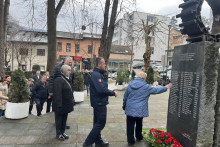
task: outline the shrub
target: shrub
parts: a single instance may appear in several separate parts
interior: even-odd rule
[[[13,72],[12,71],[11,80],[12,78],[11,82],[11,86],[8,94],[9,100],[10,102],[17,103],[25,102],[29,101],[29,97],[30,93],[29,87],[23,71],[20,68],[18,69]]]
[[[148,84],[153,84],[154,80],[154,72],[152,67],[150,66],[147,72],[147,76],[146,81]]]
[[[36,71],[40,70],[40,66],[36,64],[32,66],[32,69],[33,73],[36,73]]]
[[[79,71],[75,71],[74,74],[74,91],[83,91],[84,89],[84,81],[83,76]]]
[[[127,83],[129,82],[129,71],[122,69],[121,69],[117,71],[117,75],[116,82],[119,84],[117,85],[122,85],[124,82]]]

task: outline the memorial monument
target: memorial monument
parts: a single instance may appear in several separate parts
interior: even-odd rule
[[[179,6],[182,10],[181,14],[176,16],[182,18],[182,24],[180,24],[182,34],[187,34],[189,44],[181,46],[175,47],[172,63],[172,73],[171,82],[173,83],[173,87],[170,92],[167,123],[167,131],[173,135],[181,144],[184,147],[220,147],[220,126],[220,74],[219,55],[220,45],[220,31],[218,29],[220,26],[220,0],[207,0],[213,11],[214,22],[213,23],[215,33],[209,33],[208,29],[203,25],[201,18],[201,7],[203,3],[203,0],[184,0],[184,3]]]

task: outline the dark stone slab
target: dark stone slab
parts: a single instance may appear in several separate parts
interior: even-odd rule
[[[189,44],[182,46],[176,47],[174,51],[171,82],[173,83],[173,87],[170,93],[168,110],[167,129],[168,132],[175,136],[178,141],[185,147],[211,147],[213,142],[214,126],[215,119],[214,118],[214,107],[216,103],[217,84],[218,52],[218,48],[214,47],[216,45],[209,42],[201,42],[197,43]]]

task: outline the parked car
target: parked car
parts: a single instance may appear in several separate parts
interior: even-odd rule
[[[164,86],[170,83],[171,75],[171,69],[170,72],[166,73],[168,72],[164,72],[160,73],[159,77],[158,84]]]
[[[119,69],[115,68],[114,69],[110,69],[109,72],[108,77],[112,79],[116,79],[117,77],[117,70]]]
[[[162,66],[154,66],[153,69],[155,72],[163,72],[164,71],[164,67]]]

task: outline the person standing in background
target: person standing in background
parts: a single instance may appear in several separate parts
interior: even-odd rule
[[[41,77],[40,72],[41,71],[37,70],[35,75],[33,76],[34,82],[35,83],[39,82],[41,80],[42,76]]]

